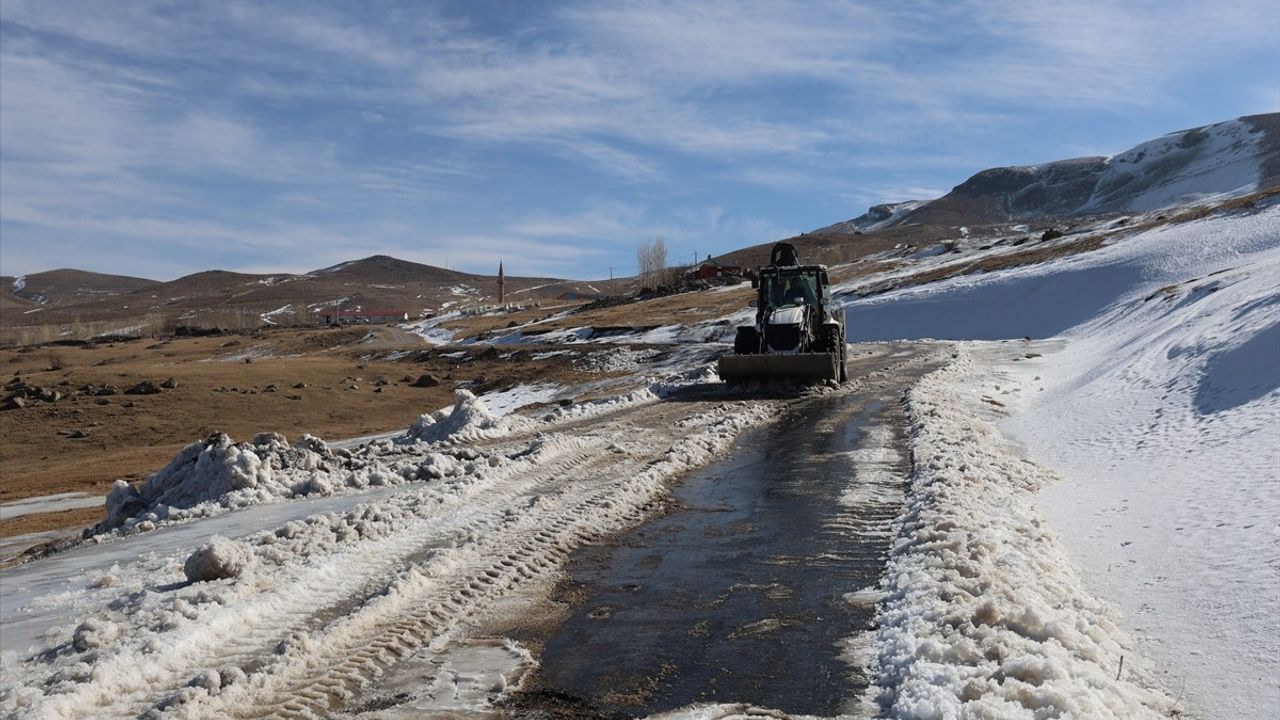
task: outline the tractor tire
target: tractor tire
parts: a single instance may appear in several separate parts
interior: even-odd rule
[[[837,355],[837,380],[842,383],[847,381],[846,352],[846,346],[843,327],[836,325],[826,325],[823,329],[821,340],[824,351]]]
[[[738,327],[734,343],[734,353],[740,355],[749,355],[760,354],[761,350],[761,340],[760,335],[755,327]]]

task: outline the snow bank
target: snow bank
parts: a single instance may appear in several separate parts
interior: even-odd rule
[[[240,507],[287,497],[332,492],[333,484],[369,485],[371,480],[367,475],[357,478],[350,465],[348,452],[332,450],[321,440],[306,435],[293,447],[278,433],[261,433],[249,443],[235,443],[227,435],[219,433],[187,446],[165,467],[150,477],[136,489],[123,480],[116,480],[106,498],[107,517],[100,529],[131,528],[150,523],[138,529],[150,529],[159,521],[183,519],[207,514],[196,509],[212,503],[225,508]]]
[[[954,279],[851,303],[848,314],[850,333],[864,337],[1058,338],[1047,342],[976,344],[969,350],[982,370],[955,380],[952,392],[981,391],[1011,416],[998,422],[999,430],[1025,446],[1025,454],[1065,479],[1036,495],[1036,506],[1082,568],[1089,587],[1124,612],[1124,625],[1166,674],[1164,687],[1187,691],[1179,708],[1204,708],[1233,717],[1269,717],[1280,691],[1280,639],[1274,620],[1280,613],[1280,553],[1275,544],[1275,522],[1280,510],[1280,326],[1280,207],[1273,204],[1254,212],[1220,216],[1138,232],[1100,250],[1031,267]]]
[[[963,350],[954,364],[926,376],[909,395],[913,468],[901,535],[892,551],[885,577],[874,647],[881,704],[896,718],[1029,718],[1057,717],[1120,718],[1164,717],[1175,701],[1155,690],[1144,662],[1136,656],[1132,641],[1117,627],[1110,609],[1086,590],[1061,543],[1046,529],[1032,501],[1034,492],[1054,477],[1012,453],[993,426],[979,417],[977,398],[958,391],[973,376],[973,362]]]
[[[1280,244],[1280,207],[1255,217],[1197,223],[1150,233],[1145,281],[1098,317],[1068,332],[1063,349],[1015,363],[994,356],[989,363],[1014,415],[1000,427],[1027,447],[1032,457],[1063,472],[1068,482],[1045,493],[1040,505],[1085,566],[1090,584],[1123,607],[1131,625],[1169,668],[1171,686],[1185,685],[1193,704],[1236,718],[1269,718],[1280,695],[1280,556],[1275,531],[1280,510]]]
[[[423,442],[427,443],[480,438],[488,435],[498,427],[499,421],[473,393],[464,389],[457,389],[455,393],[455,403],[452,408],[420,416],[401,439],[406,442]]]

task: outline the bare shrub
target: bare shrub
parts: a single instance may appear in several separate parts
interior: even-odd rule
[[[641,287],[656,288],[665,284],[667,280],[667,246],[664,238],[659,237],[653,240],[641,244],[637,251],[637,260]]]

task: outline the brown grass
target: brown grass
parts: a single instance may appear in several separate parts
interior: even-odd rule
[[[117,477],[136,482],[166,463],[185,445],[219,431],[242,441],[261,431],[279,431],[292,439],[304,433],[335,439],[384,432],[408,426],[418,415],[450,404],[455,383],[483,380],[487,389],[540,379],[569,382],[581,379],[563,356],[534,361],[526,354],[504,360],[475,349],[467,362],[441,357],[413,337],[399,345],[383,337],[381,342],[354,344],[369,328],[350,331],[272,331],[259,338],[198,338],[159,343],[140,341],[64,350],[64,369],[47,370],[47,353],[0,351],[0,368],[6,381],[16,370],[28,382],[69,392],[86,384],[128,386],[145,379],[158,382],[173,376],[178,387],[157,395],[94,397],[71,396],[59,402],[0,412],[0,502],[69,491],[103,494]],[[254,357],[252,363],[209,359],[249,350],[300,354],[296,357]],[[443,382],[436,388],[412,388],[402,378],[434,372]],[[412,357],[396,361],[362,359],[397,347],[417,351]],[[40,521],[0,525],[0,535],[15,534]],[[74,440],[58,432],[85,430],[90,437]],[[381,378],[389,382],[376,393],[374,382]],[[350,390],[346,378],[358,378]],[[321,345],[303,354],[304,347]]]

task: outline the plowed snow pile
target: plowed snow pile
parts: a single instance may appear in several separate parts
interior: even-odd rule
[[[237,443],[223,433],[187,446],[167,465],[136,489],[123,480],[116,481],[106,499],[107,518],[97,529],[99,533],[149,531],[165,525],[222,514],[230,510],[279,501],[363,492],[370,488],[472,474],[483,468],[501,464],[503,460],[475,450],[453,446],[467,441],[500,438],[515,432],[531,431],[657,400],[670,386],[658,384],[622,395],[555,409],[537,418],[513,415],[497,417],[471,391],[456,390],[454,406],[420,416],[404,434],[392,439],[372,442],[352,450],[331,447],[322,440],[306,435],[293,446],[279,433],[260,433],[250,442]]]
[[[1087,591],[1061,543],[1045,528],[1032,500],[1035,492],[1053,479],[1051,474],[1021,459],[980,415],[980,399],[955,389],[969,386],[975,375],[973,363],[964,351],[952,365],[925,378],[910,393],[913,469],[901,537],[893,549],[886,573],[873,653],[883,704],[894,718],[1158,718],[1175,703],[1152,688],[1153,683],[1125,633],[1117,627],[1107,606]],[[1129,660],[1122,673],[1121,658]]]
[[[1124,611],[1121,621],[1165,674],[1161,685],[1175,695],[1186,688],[1178,708],[1202,717],[1271,718],[1280,696],[1280,548],[1276,542],[1280,499],[1280,205],[1146,230],[1090,253],[1008,271],[967,276],[858,301],[849,306],[850,330],[870,337],[1057,338],[1051,341],[972,344],[972,370],[950,372],[950,393],[984,393],[986,406],[1009,415],[998,428],[1023,445],[1031,458],[1064,478],[1035,496],[1035,508],[1071,551],[1069,560],[1082,564],[1088,587]],[[991,491],[984,480],[967,497]],[[1015,553],[1002,567],[1022,567]]]

